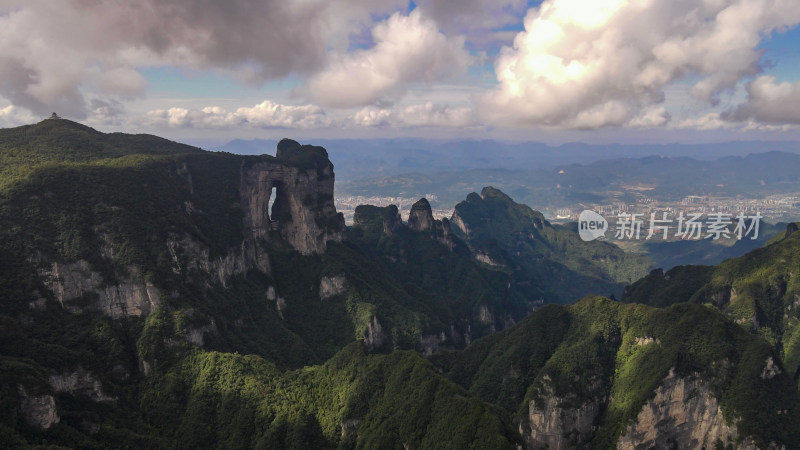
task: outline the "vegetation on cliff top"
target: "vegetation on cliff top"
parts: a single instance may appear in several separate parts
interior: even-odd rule
[[[630,286],[622,301],[664,306],[674,303],[685,302],[713,305],[747,329],[766,338],[785,361],[787,368],[796,378],[800,371],[800,337],[800,287],[798,283],[800,267],[800,233],[795,232],[785,234],[764,247],[737,258],[727,260],[716,266],[679,266],[665,273],[655,272]]]

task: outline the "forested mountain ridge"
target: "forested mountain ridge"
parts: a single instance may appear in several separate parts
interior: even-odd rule
[[[661,307],[680,302],[707,304],[719,309],[746,329],[767,339],[775,348],[785,362],[787,370],[797,381],[800,368],[800,288],[797,281],[800,270],[800,235],[797,224],[793,223],[788,225],[785,233],[763,247],[752,251],[740,257],[727,260],[716,266],[678,266],[666,272],[657,270],[627,288],[622,301],[644,303]]]
[[[463,201],[456,205],[451,222],[457,235],[463,237],[488,264],[517,268],[529,277],[529,282],[542,288],[548,302],[570,303],[588,294],[621,295],[623,287],[647,274],[652,263],[647,257],[626,253],[613,244],[599,241],[586,242],[580,239],[577,232],[564,226],[550,224],[541,213],[525,205],[514,202],[508,195],[493,187],[485,187],[480,194],[472,193]]]
[[[676,445],[680,447],[798,445],[797,390],[774,347],[714,310],[698,305],[678,305],[665,310],[588,297],[571,306],[540,304],[558,299],[546,277],[530,275],[526,254],[541,262],[561,261],[564,276],[585,270],[608,286],[620,282],[608,261],[597,264],[585,255],[626,258],[603,246],[580,248],[567,229],[551,230],[538,216],[489,189],[472,201],[488,209],[499,225],[470,235],[452,220],[434,220],[426,200],[413,205],[407,225],[394,208],[360,207],[350,229],[333,206],[334,171],[325,149],[284,139],[274,155],[245,156],[208,152],[149,136],[106,135],[66,120],[50,119],[36,125],[1,131],[0,158],[16,160],[17,168],[3,177],[0,192],[0,441],[3,447],[56,446],[79,448],[501,448],[557,446],[600,448]],[[517,256],[516,241],[490,243],[508,229],[533,235]],[[689,418],[673,406],[685,401],[694,405]],[[458,220],[471,224],[471,207],[461,207]],[[579,284],[573,292],[585,292],[598,284]]]

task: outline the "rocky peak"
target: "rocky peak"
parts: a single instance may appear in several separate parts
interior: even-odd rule
[[[450,220],[444,217],[441,221],[442,225],[443,237],[446,239],[451,237],[452,235],[452,231],[451,227]]]
[[[798,224],[793,222],[788,224],[787,227],[785,234],[785,237],[788,237],[794,233],[798,231]]]
[[[276,157],[280,158],[287,155],[292,151],[301,147],[301,146],[297,141],[287,138],[283,138],[277,145]]]
[[[408,228],[417,231],[427,231],[433,229],[434,225],[434,220],[430,204],[425,198],[422,198],[411,206],[408,222]]]
[[[361,228],[366,232],[372,234],[381,233],[387,236],[392,236],[394,232],[402,226],[402,220],[396,205],[390,205],[386,207],[381,207],[370,205],[359,205],[355,210],[353,221],[354,227]]]
[[[343,216],[335,211],[333,195],[335,177],[332,164],[323,148],[299,144],[291,139],[282,139],[278,145],[276,159],[244,160],[241,171],[240,190],[241,203],[244,214],[244,224],[251,237],[268,239],[272,232],[277,232],[301,254],[318,254],[325,251],[327,241],[341,241],[344,224]],[[269,206],[273,191],[275,196],[271,212]]]

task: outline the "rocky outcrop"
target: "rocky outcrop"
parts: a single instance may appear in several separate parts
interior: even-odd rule
[[[231,248],[225,256],[211,257],[211,252],[209,247],[191,238],[188,234],[181,236],[171,235],[167,241],[167,246],[172,262],[174,274],[189,275],[193,273],[210,276],[213,281],[220,283],[223,287],[227,287],[227,282],[232,276],[243,274],[252,269],[256,269],[266,274],[271,274],[271,269],[268,255],[260,244],[250,237],[243,240],[239,247]]]
[[[319,254],[325,251],[327,241],[341,241],[344,228],[344,217],[336,212],[333,197],[335,176],[326,152],[321,147],[303,146],[292,140],[284,139],[278,145],[277,159],[269,160],[244,160],[241,168],[240,195],[246,233],[255,238],[268,238],[272,231],[278,232],[294,249],[303,254]],[[268,204],[275,189],[275,199],[270,216]]]
[[[496,268],[505,266],[502,262],[494,260],[489,253],[479,250],[475,252],[475,259],[478,261],[491,267],[495,267]]]
[[[319,292],[320,299],[324,300],[334,296],[339,295],[345,292],[347,288],[347,285],[345,276],[340,274],[335,276],[323,276],[320,281]]]
[[[109,401],[116,400],[116,398],[108,395],[103,391],[101,382],[90,372],[79,367],[74,371],[49,376],[49,383],[55,392],[63,393],[67,393],[74,396],[80,396],[89,398],[95,401]]]
[[[732,443],[735,448],[752,449],[756,446],[749,440],[741,441],[735,424],[726,424],[718,401],[710,392],[710,382],[702,380],[698,375],[679,378],[673,368],[655,391],[654,396],[640,410],[635,421],[627,427],[617,442],[616,448],[626,450],[671,449],[675,448],[688,449],[714,448],[720,442],[725,446]],[[536,392],[536,398],[530,401],[527,416],[520,423],[519,429],[525,440],[528,448],[568,449],[584,447],[593,437],[596,423],[609,399],[598,397],[593,400],[579,402],[570,395],[563,398],[555,395],[545,374]],[[637,345],[650,345],[657,342],[650,337],[637,338]],[[767,360],[764,374],[771,374],[773,365]]]
[[[457,209],[455,209],[449,221],[453,225],[465,236],[469,237],[471,230],[459,213]]]
[[[381,207],[370,205],[358,205],[354,211],[353,222],[354,227],[362,229],[367,233],[375,235],[379,233],[390,237],[403,226],[402,218],[396,205],[390,205],[385,207]]]
[[[22,417],[28,425],[43,430],[49,429],[53,425],[60,422],[60,418],[56,409],[55,398],[51,395],[29,395],[23,386],[18,385],[18,391],[20,399],[20,409]]]
[[[787,228],[785,232],[784,238],[787,238],[794,233],[798,231],[798,224],[793,222],[787,225]]]
[[[771,379],[782,372],[780,369],[775,363],[771,356],[767,358],[765,366],[760,376],[762,380]]]
[[[286,302],[284,298],[280,296],[278,296],[273,286],[269,286],[267,290],[266,296],[268,301],[275,301],[277,311],[280,318],[284,320],[283,312],[286,307]]]
[[[357,429],[361,421],[360,419],[348,419],[340,422],[341,436],[343,439],[352,436],[354,436]]]
[[[409,229],[417,231],[428,231],[433,229],[435,222],[432,213],[431,207],[427,199],[422,198],[412,205],[409,215],[408,224]]]
[[[391,205],[386,208],[387,212],[384,218],[383,223],[383,233],[388,236],[392,236],[392,234],[402,226],[402,219],[396,206],[395,205]]]
[[[574,399],[561,398],[555,395],[551,386],[549,377],[545,375],[541,381],[540,396],[540,401],[530,400],[529,405],[527,419],[520,424],[520,432],[523,436],[528,448],[547,448],[553,450],[562,450],[580,448],[590,439],[594,430],[593,425],[603,406],[603,402],[598,400],[587,402],[576,408],[562,406],[576,403]]]
[[[719,440],[726,446],[732,442],[736,448],[741,448],[737,443],[738,434],[735,425],[726,425],[718,400],[710,394],[710,384],[696,376],[685,378],[676,376],[673,369],[662,382],[655,392],[655,397],[647,402],[640,411],[634,424],[630,425],[618,442],[619,449],[714,448]],[[745,444],[742,448],[750,448]]]
[[[373,351],[381,347],[385,341],[385,336],[381,325],[376,316],[373,316],[370,322],[368,322],[364,335],[364,342],[369,351]]]
[[[205,343],[206,334],[215,335],[217,332],[217,327],[215,321],[211,319],[209,324],[203,326],[185,329],[184,335],[187,342],[199,347],[203,347]]]
[[[423,355],[428,356],[432,355],[438,351],[440,345],[444,343],[447,339],[444,332],[437,334],[423,335],[420,339],[420,345]]]
[[[155,309],[158,304],[161,293],[152,283],[140,280],[138,267],[128,266],[128,276],[119,279],[113,284],[106,283],[101,274],[91,269],[87,261],[80,260],[72,263],[52,263],[50,268],[40,270],[39,274],[43,282],[53,293],[56,299],[65,309],[76,313],[91,309],[98,310],[113,318],[146,315]]]

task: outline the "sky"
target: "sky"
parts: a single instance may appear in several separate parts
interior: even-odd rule
[[[191,143],[220,144],[235,138],[378,138],[417,137],[442,139],[489,138],[514,141],[626,143],[713,142],[736,140],[800,140],[800,0],[425,0],[409,1],[391,0],[58,0],[0,0],[0,128],[35,122],[55,113],[105,131],[145,132]]]

